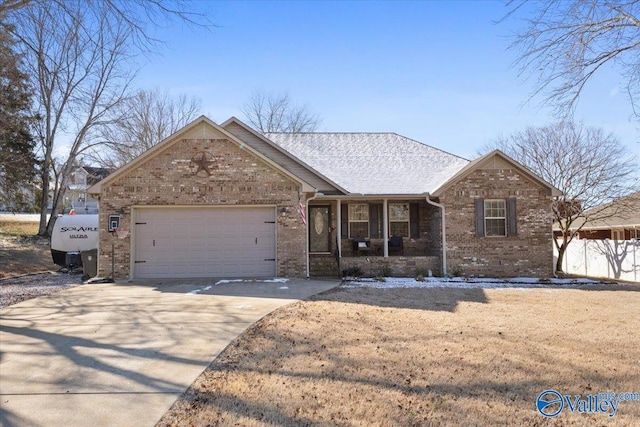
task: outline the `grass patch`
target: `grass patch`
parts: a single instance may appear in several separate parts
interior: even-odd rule
[[[48,238],[37,237],[39,221],[31,221],[22,219],[18,216],[8,215],[0,215],[0,279],[13,276],[59,269],[52,260]]]
[[[31,221],[9,220],[0,220],[0,236],[17,237],[28,237],[37,235],[39,227],[39,223]]]
[[[432,426],[522,425],[621,426],[634,425],[640,417],[640,402],[621,402],[616,416],[564,412],[557,418],[547,421],[534,408],[538,394],[549,387],[568,394],[637,391],[640,374],[636,351],[640,346],[640,288],[626,287],[616,290],[545,289],[337,289],[309,300],[289,305],[264,318],[227,347],[160,421],[159,426],[241,425],[246,426],[284,425],[289,426]]]

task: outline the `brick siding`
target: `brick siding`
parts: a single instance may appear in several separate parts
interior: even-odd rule
[[[99,275],[106,276],[111,272],[111,248],[113,243],[115,251],[115,279],[129,279],[131,255],[131,235],[121,239],[111,235],[106,231],[108,214],[121,214],[123,227],[129,228],[131,223],[132,206],[196,206],[277,205],[277,276],[303,277],[306,273],[305,247],[306,243],[305,229],[298,212],[299,184],[282,174],[262,160],[227,139],[183,139],[174,143],[102,188],[100,196],[100,232]],[[202,171],[198,175],[193,173],[198,169],[191,161],[194,155],[204,152],[210,153],[215,161],[211,168],[211,177]]]
[[[445,206],[446,226],[446,240],[448,273],[469,276],[504,277],[522,276],[549,277],[553,274],[553,265],[551,201],[544,188],[539,184],[534,182],[514,169],[478,169],[448,188],[438,200]],[[517,236],[501,237],[476,237],[475,213],[474,202],[476,198],[487,199],[499,199],[516,198],[517,214]]]
[[[389,276],[398,277],[416,277],[419,275],[426,277],[430,274],[434,276],[441,276],[441,261],[439,256],[391,256],[386,258],[382,257],[356,257],[342,258],[340,264],[341,270],[358,267],[362,270],[364,276],[370,277],[381,276],[385,276],[384,271],[388,269],[390,273]]]

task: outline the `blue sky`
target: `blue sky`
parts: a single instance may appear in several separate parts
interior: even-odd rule
[[[196,95],[202,99],[204,114],[219,123],[234,115],[242,119],[241,108],[255,90],[274,92],[287,91],[296,102],[305,104],[322,118],[321,131],[369,132],[395,132],[467,158],[473,158],[483,145],[501,135],[508,135],[529,125],[542,125],[553,121],[549,108],[541,107],[539,99],[525,104],[533,85],[519,77],[513,63],[518,52],[508,51],[508,35],[522,23],[516,20],[495,24],[507,11],[501,1],[419,2],[203,2],[195,3],[218,26],[211,31],[178,26],[167,28],[159,36],[168,43],[140,72],[136,84],[142,88],[165,88],[176,94]],[[607,69],[587,88],[577,110],[576,119],[615,134],[634,156],[640,159],[640,122],[630,119],[632,112],[629,101],[619,89],[621,82],[613,69]]]

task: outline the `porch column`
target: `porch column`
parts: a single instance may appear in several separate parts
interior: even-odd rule
[[[388,200],[383,198],[383,253],[384,257],[389,257],[388,250]]]
[[[341,229],[341,200],[337,198],[337,213],[336,211],[337,225],[336,229],[337,231],[337,240],[336,238],[338,258],[341,258],[341,238],[342,234]]]

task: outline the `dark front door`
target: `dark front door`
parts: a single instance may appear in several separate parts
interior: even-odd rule
[[[329,206],[313,206],[309,208],[310,223],[309,230],[309,252],[313,253],[324,252],[330,252],[330,228],[329,224],[330,212]]]

